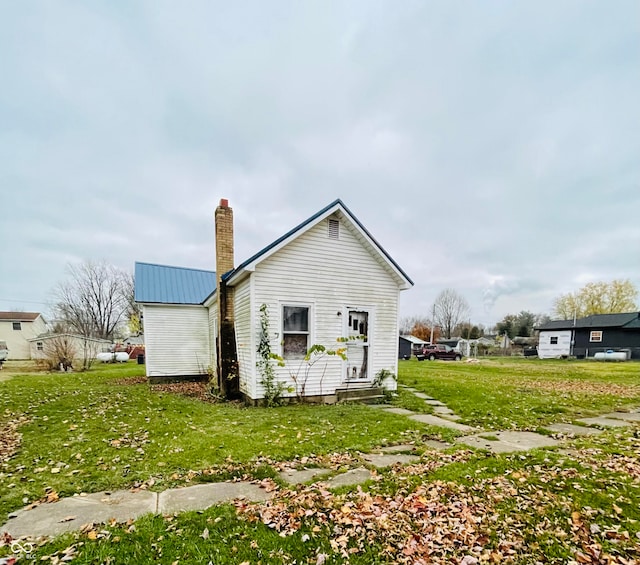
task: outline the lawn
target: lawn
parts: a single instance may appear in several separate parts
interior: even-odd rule
[[[519,358],[480,359],[478,364],[440,361],[400,361],[400,382],[424,392],[447,404],[466,423],[489,430],[504,430],[508,429],[533,430],[542,425],[557,422],[570,422],[576,419],[627,408],[640,406],[640,365],[636,363],[613,364],[584,361],[546,360]]]
[[[290,490],[280,485],[273,503],[228,505],[174,516],[149,516],[127,525],[109,525],[83,533],[62,536],[40,546],[34,556],[54,563],[65,555],[74,563],[431,563],[474,563],[470,555],[482,562],[631,563],[640,558],[640,440],[637,428],[609,431],[597,437],[570,441],[562,448],[496,456],[455,446],[443,453],[423,449],[419,464],[379,471],[376,480],[364,489],[343,489],[336,493],[308,486]],[[3,457],[0,472],[0,521],[12,510],[44,498],[143,485],[157,490],[198,481],[233,477],[276,478],[277,463],[313,454],[317,462],[336,453],[348,453],[356,466],[359,453],[382,445],[456,435],[422,425],[407,418],[358,405],[245,408],[236,404],[213,404],[168,393],[151,392],[140,380],[141,366],[128,364],[120,366],[102,365],[85,374],[22,374],[0,382],[0,423],[5,451],[15,449],[13,456]],[[467,422],[487,430],[539,428],[543,424],[640,406],[640,366],[634,363],[602,364],[588,362],[493,359],[475,363],[401,361],[399,381],[443,401]],[[394,401],[416,411],[430,409],[405,391]],[[11,443],[17,430],[22,436],[19,444]],[[5,542],[0,555],[11,554]]]

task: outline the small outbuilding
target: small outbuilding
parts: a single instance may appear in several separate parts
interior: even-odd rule
[[[398,359],[409,359],[413,355],[420,352],[424,346],[429,345],[429,342],[418,338],[412,335],[401,335],[399,338]]]

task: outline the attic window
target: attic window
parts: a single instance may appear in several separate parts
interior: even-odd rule
[[[15,330],[19,331],[22,329],[21,326],[21,322],[13,322],[12,326],[14,331]]]
[[[328,235],[330,239],[339,239],[339,221],[335,219],[329,219],[328,222]]]

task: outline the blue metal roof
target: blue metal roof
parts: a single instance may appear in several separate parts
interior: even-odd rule
[[[382,254],[397,270],[406,280],[412,287],[414,283],[404,271],[377,241],[357,218],[339,198],[332,202],[276,240],[245,261],[234,269],[222,275],[222,280],[227,281],[235,274],[239,272],[277,246],[308,225],[312,223],[334,207],[338,207],[364,232],[374,245]]]
[[[135,302],[150,303],[175,304],[202,304],[214,291],[216,287],[216,273],[212,271],[135,262]]]

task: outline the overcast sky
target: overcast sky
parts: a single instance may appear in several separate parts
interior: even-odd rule
[[[437,293],[449,286],[468,298],[474,321],[490,325],[512,311],[551,312],[553,298],[591,281],[627,277],[640,286],[640,1],[345,1],[151,2],[0,2],[0,310],[46,311],[53,287],[65,277],[65,265],[87,259],[105,260],[132,272],[135,260],[214,270],[213,213],[220,198],[228,198],[235,215],[236,259],[239,263],[333,200],[340,197],[416,283],[401,296],[402,315],[427,315]]]

